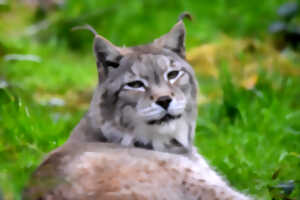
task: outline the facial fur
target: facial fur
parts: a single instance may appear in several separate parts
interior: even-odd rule
[[[156,40],[151,44],[128,48],[120,48],[116,47],[102,37],[96,37],[94,47],[96,56],[99,75],[99,84],[95,92],[88,115],[92,125],[108,142],[119,143],[125,146],[135,146],[169,152],[178,153],[189,151],[192,146],[192,143],[197,113],[196,97],[197,89],[197,82],[192,68],[184,59],[184,29],[183,22],[178,22],[169,33]]]

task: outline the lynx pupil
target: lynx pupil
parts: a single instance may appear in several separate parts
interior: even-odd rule
[[[177,77],[179,73],[180,72],[176,70],[175,72],[175,70],[170,72],[169,72],[167,76],[167,77],[169,80],[173,79]]]
[[[144,83],[141,81],[134,81],[127,83],[128,86],[134,88],[139,88],[144,87]]]

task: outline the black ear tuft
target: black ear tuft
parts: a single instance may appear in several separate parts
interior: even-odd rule
[[[186,18],[190,20],[191,22],[193,19],[192,15],[188,12],[184,12],[180,14],[178,18],[178,22],[185,19]]]
[[[72,27],[71,31],[72,29],[72,31],[83,30],[88,30],[93,33],[95,37],[98,35],[98,34],[94,28],[88,24],[84,24],[86,25]]]

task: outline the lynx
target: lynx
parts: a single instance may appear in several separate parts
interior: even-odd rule
[[[147,200],[161,200],[165,199],[174,200],[249,200],[250,198],[232,189],[207,163],[196,151],[193,142],[197,112],[197,81],[192,68],[185,59],[185,28],[181,17],[170,32],[148,44],[134,47],[117,47],[98,34],[90,26],[84,26],[94,33],[94,51],[97,61],[99,82],[94,94],[89,110],[74,130],[69,139],[63,146],[50,153],[35,172],[24,194],[24,199],[37,200],[124,200],[128,199]]]

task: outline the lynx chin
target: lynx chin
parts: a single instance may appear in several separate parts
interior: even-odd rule
[[[95,34],[94,45],[94,52],[97,62],[99,82],[93,96],[89,110],[73,131],[68,141],[62,146],[50,153],[34,173],[23,195],[23,200],[168,200],[250,200],[251,198],[233,189],[210,167],[202,156],[198,154],[193,144],[197,111],[197,81],[192,68],[185,59],[185,29],[182,18],[188,14],[183,14],[169,32],[148,44],[132,47],[118,47],[99,35],[90,26],[78,27],[91,30]]]

